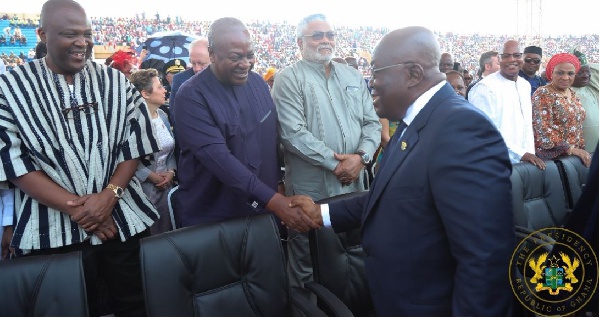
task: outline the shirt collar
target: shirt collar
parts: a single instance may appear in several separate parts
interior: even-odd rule
[[[408,109],[403,120],[408,127],[411,123],[434,95],[448,82],[444,80],[439,83],[428,90],[415,100],[412,105]]]

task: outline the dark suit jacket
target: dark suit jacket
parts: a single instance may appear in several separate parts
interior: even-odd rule
[[[173,115],[176,96],[177,91],[178,91],[180,86],[187,80],[191,78],[194,74],[194,72],[192,68],[191,68],[179,73],[178,73],[173,76],[173,79],[171,87],[170,100],[169,102],[171,115],[171,119],[174,119]]]
[[[175,104],[176,98],[176,94],[182,84],[193,76],[194,72],[192,68],[190,68],[173,76],[173,80],[169,100],[169,113],[170,115],[169,119],[172,126],[175,137],[177,137],[177,132],[176,120],[174,116]],[[174,150],[175,158],[177,162],[179,161],[180,149],[179,143],[177,138],[175,140],[175,146]]]
[[[515,243],[510,176],[512,167],[508,157],[508,150],[500,134],[486,116],[482,114],[445,84],[432,98],[408,127],[397,146],[385,164],[378,172],[369,193],[361,197],[329,203],[332,227],[339,232],[362,225],[363,247],[366,254],[366,269],[369,285],[378,316],[511,316],[513,298],[509,283],[508,266]]]

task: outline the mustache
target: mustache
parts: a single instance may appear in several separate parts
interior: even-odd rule
[[[329,49],[329,50],[333,51],[333,47],[330,45],[319,45],[317,48],[317,50],[325,49]]]

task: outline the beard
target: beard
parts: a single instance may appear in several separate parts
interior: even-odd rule
[[[333,57],[333,53],[334,47],[330,45],[319,45],[315,51],[307,46],[306,46],[301,50],[302,56],[305,60],[312,62],[326,64],[330,62]],[[322,54],[318,51],[322,49],[330,49],[331,52],[328,54]]]

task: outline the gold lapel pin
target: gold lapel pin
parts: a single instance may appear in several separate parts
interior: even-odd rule
[[[401,150],[406,150],[407,146],[407,142],[406,141],[402,141],[401,144]]]

